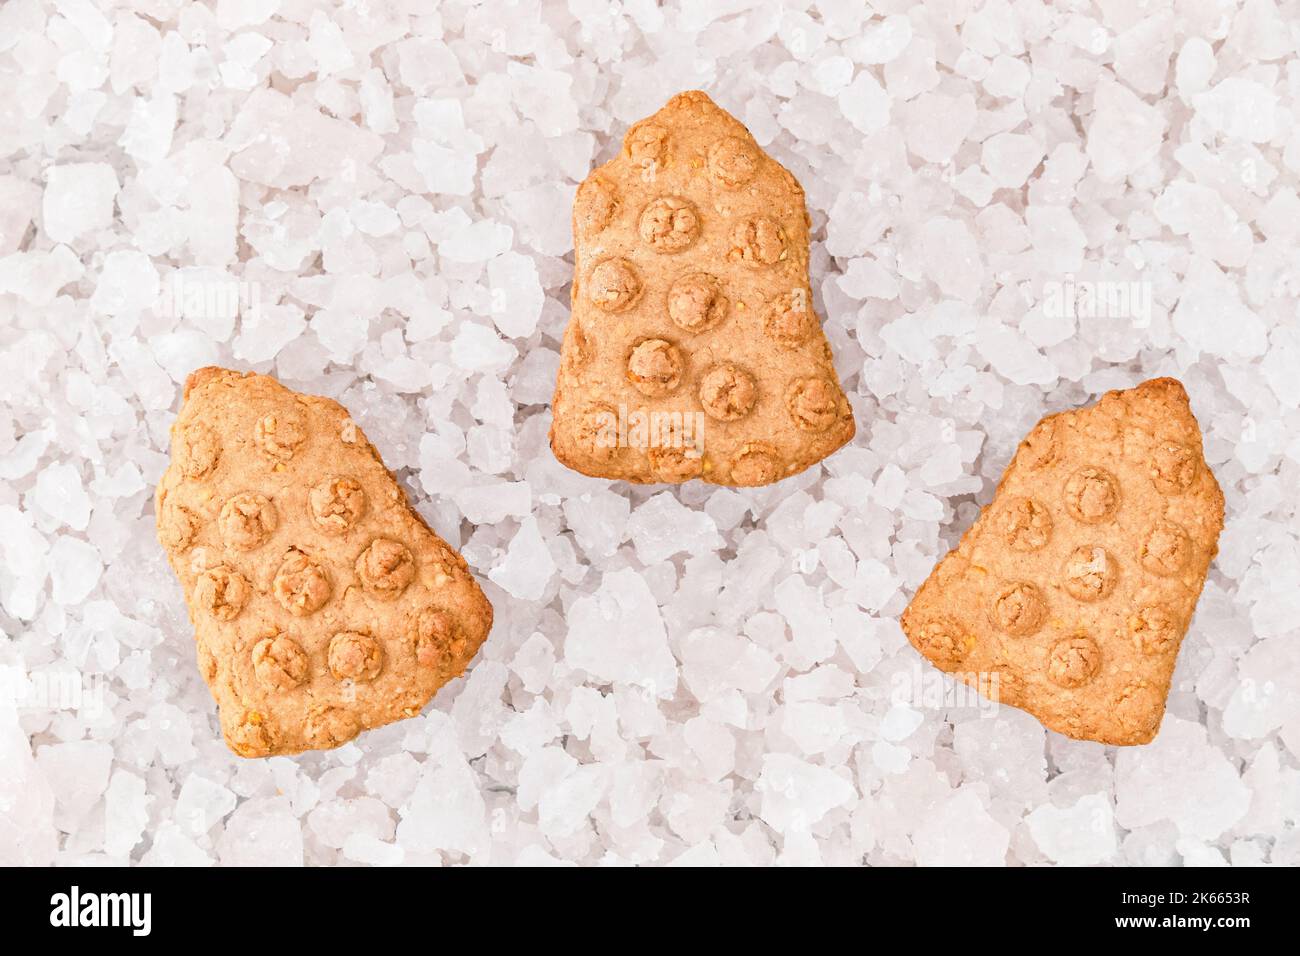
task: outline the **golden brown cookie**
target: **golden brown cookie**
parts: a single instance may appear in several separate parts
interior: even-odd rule
[[[223,734],[233,751],[248,758],[337,747],[364,730],[417,714],[444,683],[462,673],[491,628],[492,609],[461,557],[427,527],[345,408],[330,399],[296,393],[267,376],[206,367],[188,377],[181,410],[172,430],[172,460],[155,493],[158,536],[186,593],[194,628],[200,669],[217,702]]]
[[[767,485],[824,459],[852,438],[856,425],[832,363],[830,348],[813,308],[808,272],[809,224],[802,188],[787,170],[761,150],[744,126],[699,90],[674,96],[662,110],[628,130],[619,156],[595,170],[579,188],[574,203],[575,268],[571,319],[565,336],[553,407],[551,446],[561,463],[584,474],[642,482],[679,482],[695,478],[726,485]]]
[[[980,690],[994,687],[1001,702],[1027,710],[1049,728],[1075,738],[1114,744],[1144,744],[1154,737],[1160,725],[1176,657],[1204,583],[1223,524],[1225,499],[1203,456],[1200,431],[1180,382],[1160,377],[1128,390],[1108,392],[1095,406],[1045,417],[1027,436],[1003,476],[994,497],[956,547],[936,567],[901,618],[910,642],[936,666]]]

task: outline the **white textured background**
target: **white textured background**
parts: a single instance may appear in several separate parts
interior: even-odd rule
[[[5,0],[0,11],[0,614],[0,862],[613,863],[1300,863],[1300,530],[1296,518],[1300,448],[1300,197],[1300,3],[1253,0],[873,2],[512,3]],[[498,624],[467,678],[448,686],[424,714],[326,754],[246,762],[227,753],[198,673],[182,596],[155,541],[151,499],[185,374],[209,362],[260,370],[346,403],[439,532],[464,551],[496,606]],[[804,182],[814,225],[813,287],[860,425],[855,443],[825,464],[764,491],[637,487],[584,479],[557,466],[545,442],[571,268],[570,205],[576,182],[615,151],[628,124],[689,87],[706,89]],[[1021,712],[945,706],[895,621],[914,588],[987,500],[1018,439],[1035,419],[1160,373],[1185,381],[1227,500],[1228,526],[1182,655],[1158,742],[1122,752],[1049,734]],[[1097,278],[1144,282],[1152,297],[1150,317],[1073,318],[1042,307],[1048,284]],[[240,282],[260,296],[257,314],[170,309],[162,296],[179,275],[190,289]],[[645,677],[676,690],[658,699],[640,689]]]

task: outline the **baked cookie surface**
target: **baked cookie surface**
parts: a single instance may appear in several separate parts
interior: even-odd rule
[[[1143,744],[1153,739],[1159,728],[1176,659],[1214,555],[1224,519],[1224,497],[1204,458],[1200,431],[1180,382],[1161,377],[1127,390],[1109,392],[1091,407],[1047,416],[1028,433],[1003,476],[994,497],[956,547],[941,560],[902,615],[902,627],[915,648],[940,669],[1006,704],[1025,709],[1049,728],[1075,738],[1114,744]]]
[[[217,703],[223,735],[234,753],[254,757],[337,747],[363,730],[417,714],[444,683],[462,673],[490,630],[493,610],[460,556],[426,526],[359,427],[336,401],[294,392],[268,376],[210,367],[192,373],[186,383],[182,407],[172,430],[172,457],[154,496],[158,537],[184,589],[194,627],[199,668]]]
[[[853,438],[855,420],[832,364],[831,350],[814,310],[808,276],[809,224],[802,189],[791,173],[762,151],[744,126],[700,91],[675,95],[662,110],[629,129],[619,156],[594,171],[579,187],[574,204],[575,267],[571,317],[565,336],[553,405],[552,450],[563,464],[587,475],[643,482],[680,482],[695,478],[726,485],[767,485],[820,461]]]

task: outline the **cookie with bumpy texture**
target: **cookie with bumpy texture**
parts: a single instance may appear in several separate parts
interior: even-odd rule
[[[296,393],[268,376],[208,367],[194,372],[186,382],[182,407],[172,430],[172,460],[156,490],[157,535],[185,591],[194,628],[199,668],[217,703],[223,735],[234,753],[254,757],[337,747],[365,730],[418,714],[440,686],[462,673],[490,630],[493,610],[460,556],[427,527],[363,433],[337,401]]]
[[[855,430],[853,415],[833,366],[830,347],[815,313],[809,283],[809,222],[802,189],[791,173],[764,152],[742,124],[697,90],[675,95],[662,110],[629,129],[619,156],[597,169],[579,186],[574,203],[575,268],[571,317],[565,336],[553,405],[552,448],[562,464],[587,475],[643,482],[680,482],[695,478],[724,485],[769,485],[817,463],[850,440]]]
[[[1036,716],[1046,727],[1074,738],[1124,745],[1149,743],[1159,729],[1177,654],[1199,598],[1224,522],[1224,497],[1204,458],[1200,432],[1181,383],[1161,377],[1127,390],[1108,392],[1092,407],[1045,417],[1025,438],[1003,476],[994,497],[956,547],[935,567],[901,618],[910,643],[941,670]]]

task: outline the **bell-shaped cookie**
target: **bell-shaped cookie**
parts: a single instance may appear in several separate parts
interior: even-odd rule
[[[1189,625],[1224,524],[1224,497],[1204,458],[1200,432],[1181,383],[1163,377],[1103,396],[1095,406],[1045,417],[1022,442],[990,502],[954,550],[944,557],[921,587],[901,619],[911,644],[936,666],[997,701],[1026,710],[1051,729],[1074,738],[1124,745],[1149,743],[1159,729],[1179,647]]]
[[[217,702],[223,735],[236,754],[252,757],[337,747],[364,730],[418,714],[440,686],[462,673],[490,630],[493,610],[461,558],[424,523],[361,430],[337,401],[293,392],[269,376],[205,367],[188,377],[182,409],[172,429],[172,459],[155,493],[158,536],[184,589],[195,632],[199,669]]]
[[[742,124],[698,90],[675,95],[662,110],[628,130],[619,156],[595,170],[579,188],[574,202],[575,269],[571,318],[565,335],[553,407],[551,445],[559,461],[583,474],[641,482],[680,482],[695,478],[718,484],[751,486],[773,483],[820,461],[853,438],[855,420],[834,368],[830,348],[814,310],[809,281],[809,222],[802,188],[791,174],[763,151]]]

